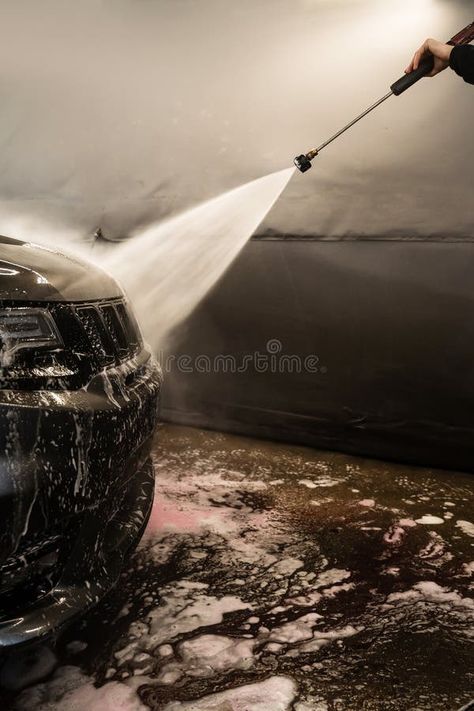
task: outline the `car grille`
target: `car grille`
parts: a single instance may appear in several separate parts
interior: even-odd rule
[[[83,328],[91,349],[91,353],[96,357],[102,366],[117,364],[133,357],[138,351],[141,345],[141,340],[139,330],[133,315],[127,308],[126,303],[122,301],[108,302],[76,307],[75,312]]]

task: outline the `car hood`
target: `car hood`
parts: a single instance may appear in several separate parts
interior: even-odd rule
[[[89,301],[121,296],[122,292],[115,280],[96,266],[52,249],[7,237],[0,236],[0,299],[20,301]]]

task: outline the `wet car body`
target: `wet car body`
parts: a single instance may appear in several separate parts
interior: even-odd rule
[[[161,385],[161,370],[143,341],[127,300],[114,280],[94,267],[51,250],[7,238],[0,238],[0,331],[3,341],[0,386],[0,650],[46,637],[99,600],[117,580],[128,554],[140,539],[147,522],[153,501],[154,475],[149,456]]]

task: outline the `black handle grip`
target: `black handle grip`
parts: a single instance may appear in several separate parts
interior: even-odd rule
[[[398,96],[401,94],[417,82],[432,71],[434,64],[434,57],[430,55],[421,61],[418,68],[410,73],[403,76],[399,79],[390,87],[394,95]]]

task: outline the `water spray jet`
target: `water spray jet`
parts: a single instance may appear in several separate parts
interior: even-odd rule
[[[96,241],[97,250],[88,256],[119,280],[132,299],[147,340],[156,349],[161,348],[165,338],[171,330],[188,316],[228,268],[280,196],[294,173],[294,166],[270,174],[241,185],[172,217],[155,223],[119,244],[107,245],[108,239]]]

